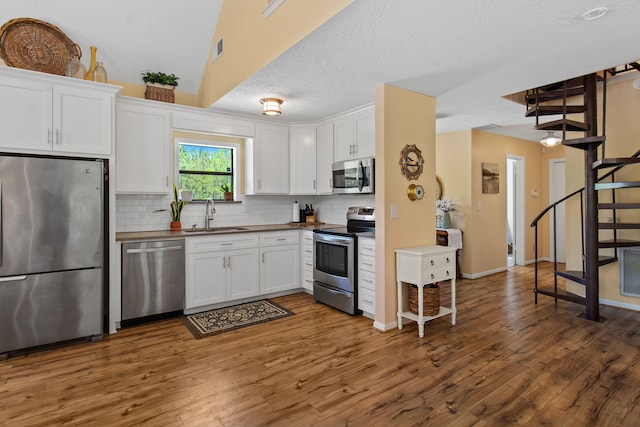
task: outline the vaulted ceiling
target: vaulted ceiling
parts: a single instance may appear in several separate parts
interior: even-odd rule
[[[260,115],[258,99],[265,92],[285,98],[281,120],[289,122],[311,122],[374,101],[375,85],[388,83],[437,98],[437,131],[441,132],[490,126],[491,131],[533,140],[540,138],[540,131],[532,131],[533,120],[524,118],[524,107],[502,98],[511,93],[637,60],[640,56],[640,33],[636,30],[640,17],[640,3],[636,0],[473,0],[402,0],[356,0],[332,19],[213,104],[210,108],[255,115]],[[143,69],[170,70],[181,77],[179,90],[197,94],[218,17],[222,0],[189,0],[179,3],[160,0],[93,2],[78,0],[3,0],[0,21],[26,16],[41,19],[58,26],[87,53],[89,44],[99,46],[98,55],[105,63],[111,80],[138,83]],[[608,14],[592,21],[585,14],[597,7],[607,7]]]

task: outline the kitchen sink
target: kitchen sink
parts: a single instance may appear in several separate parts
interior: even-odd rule
[[[224,232],[243,231],[249,229],[246,227],[227,226],[229,227],[210,227],[209,229],[201,228],[183,229],[184,232],[191,233],[209,233]]]

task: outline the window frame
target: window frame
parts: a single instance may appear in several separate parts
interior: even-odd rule
[[[189,138],[178,137],[174,139],[174,182],[180,183],[180,161],[179,156],[180,148],[180,144],[205,146],[232,149],[232,173],[233,199],[230,201],[226,201],[227,203],[237,201],[239,178],[239,158],[241,145],[237,143],[215,140],[216,139],[208,140],[195,139]],[[195,199],[194,198],[193,203],[203,203],[207,200]],[[212,173],[210,174],[203,171],[202,175],[216,175],[219,173]],[[225,201],[221,199],[217,199],[214,201],[224,203]],[[197,174],[198,172],[193,171]]]

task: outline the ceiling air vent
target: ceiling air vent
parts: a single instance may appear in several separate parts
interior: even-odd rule
[[[500,125],[491,123],[491,124],[486,125],[478,127],[474,127],[473,130],[485,131],[490,130],[491,130],[502,127]]]
[[[212,63],[214,62],[222,55],[223,51],[223,38],[221,38],[216,44],[212,50]]]

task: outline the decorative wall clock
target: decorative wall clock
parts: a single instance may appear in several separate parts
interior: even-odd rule
[[[407,193],[408,197],[411,201],[420,200],[423,198],[424,194],[424,190],[422,186],[414,184],[410,184],[408,188]]]
[[[406,145],[402,150],[400,159],[401,173],[409,180],[416,180],[422,173],[424,160],[421,153],[421,150],[417,148],[415,144],[411,145]]]

